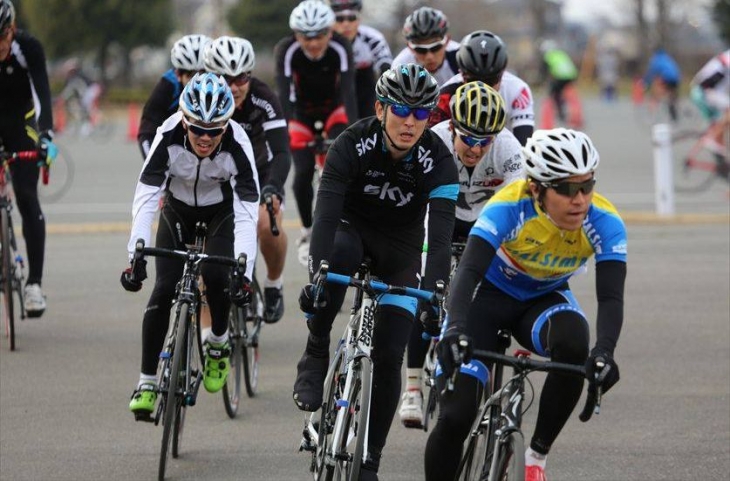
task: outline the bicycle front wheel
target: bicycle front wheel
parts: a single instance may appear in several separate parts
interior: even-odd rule
[[[320,417],[316,427],[317,431],[317,445],[313,454],[312,467],[314,481],[332,481],[334,473],[334,467],[331,457],[331,448],[333,444],[333,431],[338,411],[337,402],[342,396],[340,380],[344,381],[342,374],[344,366],[344,347],[340,346],[337,350],[331,363],[325,380],[323,401],[320,413]]]
[[[5,326],[5,330],[11,352],[15,349],[14,302],[13,295],[13,286],[12,251],[10,229],[11,229],[9,211],[4,207],[0,209],[0,234],[2,271],[1,272],[2,279],[3,315]]]
[[[709,150],[702,147],[700,143],[703,133],[699,131],[682,131],[672,134],[672,146],[675,166],[674,173],[675,188],[677,192],[692,193],[701,192],[708,188],[716,176],[716,162]]]
[[[50,203],[55,202],[62,198],[68,191],[72,185],[75,173],[75,165],[70,155],[66,149],[57,144],[58,152],[56,157],[48,172],[48,176],[47,183],[39,182],[38,189],[38,197],[45,203]]]
[[[259,370],[259,335],[263,322],[262,315],[264,304],[262,293],[257,281],[255,279],[252,284],[253,295],[244,330],[243,360],[244,376],[247,395],[253,398],[257,393]]]
[[[236,417],[240,400],[241,386],[241,374],[243,367],[243,352],[245,349],[245,340],[243,336],[243,326],[245,314],[245,309],[232,304],[229,314],[229,336],[231,348],[230,371],[225,385],[222,390],[224,405],[227,415],[232,419]]]
[[[499,440],[496,455],[496,461],[492,475],[489,479],[503,481],[523,481],[525,478],[524,438],[520,432],[514,431]]]
[[[175,322],[177,329],[170,368],[167,392],[163,393],[165,397],[165,411],[163,415],[163,431],[158,476],[158,481],[164,481],[167,459],[171,449],[171,435],[176,422],[179,422],[180,411],[182,407],[182,397],[178,393],[182,393],[184,380],[183,361],[185,354],[186,338],[188,326],[189,310],[187,304],[182,303],[178,307]]]

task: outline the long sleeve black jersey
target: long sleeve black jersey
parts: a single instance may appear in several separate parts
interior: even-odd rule
[[[260,175],[267,173],[266,178],[259,178],[260,184],[270,184],[276,187],[282,193],[291,165],[291,160],[289,148],[289,141],[286,118],[278,98],[267,84],[254,77],[250,81],[249,91],[243,103],[234,112],[232,119],[243,127],[252,143],[256,165]]]
[[[178,110],[179,100],[183,87],[181,83],[177,78],[173,69],[171,69],[164,73],[154,88],[143,108],[139,131],[137,138],[143,157],[147,157],[152,141],[155,136],[157,128],[161,126],[164,121]]]
[[[394,160],[385,148],[381,124],[374,116],[360,121],[351,126],[338,137],[328,152],[318,193],[310,251],[311,256],[310,275],[331,252],[335,233],[340,219],[349,222],[358,229],[370,229],[408,255],[420,256],[424,239],[424,224],[427,208],[429,212],[428,229],[429,250],[425,277],[422,284],[426,289],[431,288],[436,280],[448,280],[450,243],[455,217],[455,203],[458,193],[458,174],[450,152],[437,135],[428,130],[404,159]]]
[[[15,34],[11,44],[9,56],[0,62],[0,126],[9,125],[24,124],[26,114],[34,109],[39,131],[53,130],[52,106],[50,88],[47,74],[45,54],[41,43],[34,37],[22,30],[18,30]]]
[[[357,119],[357,99],[355,91],[355,72],[352,49],[349,41],[334,32],[327,49],[322,57],[317,60],[309,59],[293,35],[283,38],[275,47],[277,91],[287,119],[303,117],[307,118],[324,119],[338,106],[344,104],[347,116],[350,124]]]

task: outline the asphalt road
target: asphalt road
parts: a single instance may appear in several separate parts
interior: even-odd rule
[[[677,197],[678,218],[662,219],[653,215],[652,159],[648,129],[635,122],[629,104],[605,105],[589,100],[587,107],[588,130],[602,155],[598,188],[624,212],[629,231],[629,270],[626,293],[626,321],[616,354],[622,380],[605,398],[601,415],[584,425],[575,414],[553,448],[547,471],[551,480],[725,480],[730,469],[730,233],[727,186],[718,184],[700,195]],[[44,318],[24,321],[17,326],[17,351],[10,353],[3,338],[0,347],[0,480],[119,480],[156,478],[162,428],[135,422],[126,407],[139,373],[141,317],[152,283],[135,295],[122,291],[117,278],[125,264],[131,200],[141,161],[135,144],[125,141],[122,122],[115,138],[107,144],[61,138],[77,164],[73,188],[62,200],[45,206],[49,231],[44,284],[49,306]],[[181,457],[168,464],[168,479],[255,480],[270,481],[308,479],[308,456],[297,452],[304,418],[290,398],[296,363],[304,346],[306,329],[296,306],[296,296],[305,279],[305,270],[296,263],[292,244],[285,275],[286,313],[280,324],[264,327],[259,393],[255,399],[243,399],[238,419],[227,419],[220,395],[201,394],[198,404],[189,411]],[[382,463],[381,480],[423,480],[423,450],[428,434],[393,425]],[[595,313],[593,278],[590,272],[571,283],[587,314]],[[285,225],[291,244],[298,233],[294,204],[291,200]],[[525,428],[529,438],[536,407],[526,414]]]

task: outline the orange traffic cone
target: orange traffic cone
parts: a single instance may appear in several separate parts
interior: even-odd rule
[[[540,122],[539,129],[550,129],[554,128],[554,120],[556,113],[555,105],[554,104],[553,99],[549,97],[544,99],[541,106],[540,115]]]
[[[643,104],[644,100],[644,86],[642,78],[636,78],[632,85],[632,101],[635,106]]]
[[[127,139],[131,141],[136,141],[139,131],[140,123],[140,119],[139,106],[135,103],[130,103],[128,106],[128,116],[127,135]]]
[[[65,102],[61,101],[57,101],[54,107],[54,130],[56,133],[60,133],[64,131],[66,127],[66,117]]]

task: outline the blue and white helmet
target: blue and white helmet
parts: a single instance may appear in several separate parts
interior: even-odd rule
[[[217,123],[227,121],[233,114],[235,108],[234,99],[230,88],[223,77],[212,73],[197,73],[186,85],[180,97],[179,105],[184,114],[188,118],[204,124]]]

